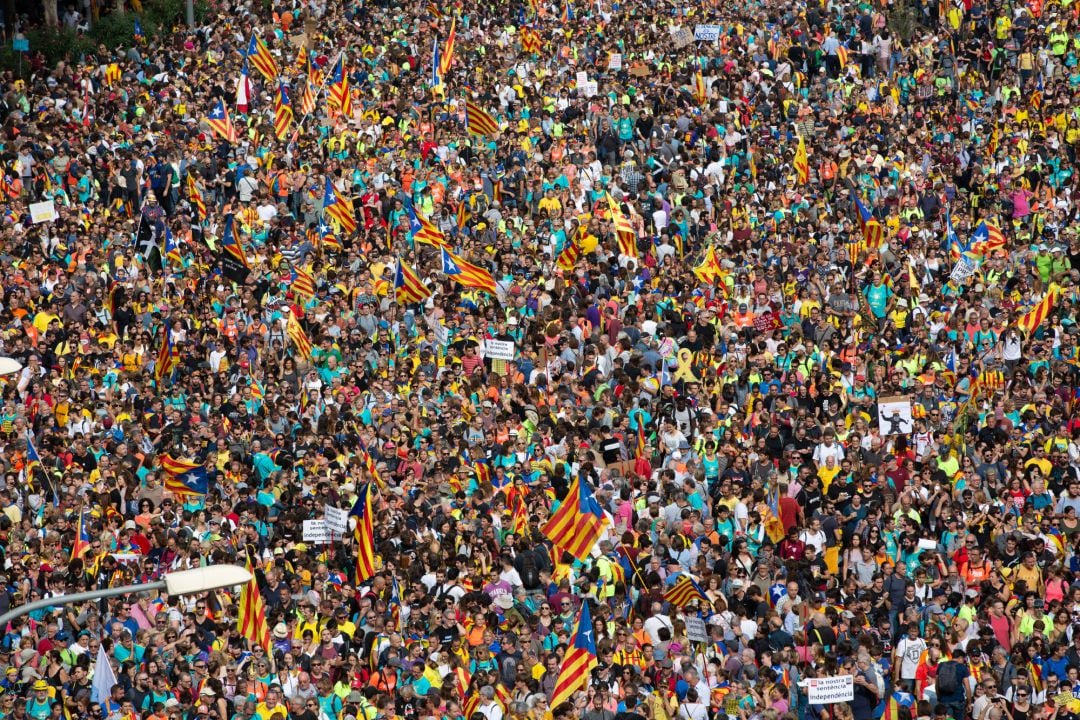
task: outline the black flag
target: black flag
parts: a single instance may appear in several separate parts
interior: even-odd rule
[[[142,256],[144,260],[152,271],[159,272],[164,268],[161,245],[165,227],[163,221],[150,219],[145,215],[141,215],[135,241],[135,249],[137,254]]]

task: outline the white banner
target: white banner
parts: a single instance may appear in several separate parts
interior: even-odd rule
[[[612,53],[609,57],[608,69],[613,70],[620,70],[623,65],[623,57],[621,53]]]
[[[694,36],[694,40],[701,41],[716,42],[719,38],[721,31],[721,26],[717,25],[700,24],[695,27]]]
[[[318,520],[305,520],[303,523],[303,542],[319,545],[330,544],[330,530],[325,520],[320,519]]]
[[[515,343],[511,341],[504,341],[500,340],[486,339],[483,343],[482,353],[483,357],[498,360],[513,361],[515,356]]]
[[[580,96],[591,97],[598,95],[598,81],[589,81],[577,85],[577,90]]]
[[[54,203],[51,199],[43,202],[31,203],[29,206],[32,224],[51,221],[57,219]]]
[[[854,695],[853,675],[840,676],[808,679],[806,683],[809,704],[816,705],[853,701]]]
[[[345,535],[348,531],[348,510],[342,509],[327,505],[324,509],[325,523],[329,531],[338,535]]]

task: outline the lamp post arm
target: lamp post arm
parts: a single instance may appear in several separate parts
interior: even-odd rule
[[[9,622],[37,610],[66,605],[87,601],[96,600],[131,594],[135,594],[166,589],[166,582],[163,580],[155,582],[101,589],[40,599],[13,608],[0,616],[0,633],[6,628]]]

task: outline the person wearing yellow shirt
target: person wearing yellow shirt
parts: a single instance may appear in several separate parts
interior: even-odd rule
[[[280,685],[274,684],[268,688],[264,701],[259,703],[256,707],[256,715],[262,720],[270,720],[273,715],[280,714],[284,717],[288,717],[288,709],[282,699],[282,691]]]
[[[1041,598],[1045,594],[1046,586],[1042,570],[1037,564],[1035,554],[1029,551],[1024,553],[1020,564],[1014,568],[1013,577],[1013,583],[1023,580],[1028,590],[1033,592]]]
[[[831,455],[827,455],[825,459],[825,463],[819,467],[817,474],[822,484],[822,492],[827,493],[832,482],[841,471],[841,467],[836,462],[835,456]]]
[[[355,638],[357,627],[349,617],[348,609],[344,606],[339,606],[335,611],[334,616],[339,632],[349,636],[350,639]]]
[[[296,625],[293,635],[293,640],[302,640],[306,631],[310,631],[314,637],[318,637],[320,633],[322,624],[320,618],[316,615],[314,606],[308,601],[301,605],[299,619]]]
[[[62,328],[62,323],[60,317],[48,309],[43,309],[34,316],[33,323],[34,328],[43,334],[47,331],[51,322],[56,321]]]
[[[1025,464],[1025,468],[1033,466],[1037,467],[1040,471],[1043,477],[1049,477],[1053,467],[1051,462],[1046,458],[1046,448],[1038,445],[1033,448],[1034,457],[1030,458]]]
[[[539,209],[541,213],[548,211],[556,214],[562,207],[560,200],[556,197],[554,188],[549,188],[546,192],[544,197],[539,201]]]

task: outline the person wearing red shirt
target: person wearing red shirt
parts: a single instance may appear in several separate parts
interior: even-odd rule
[[[798,560],[803,558],[805,548],[805,544],[798,539],[798,532],[797,528],[792,527],[787,532],[785,539],[780,542],[778,549],[780,556],[783,560],[790,561]]]

